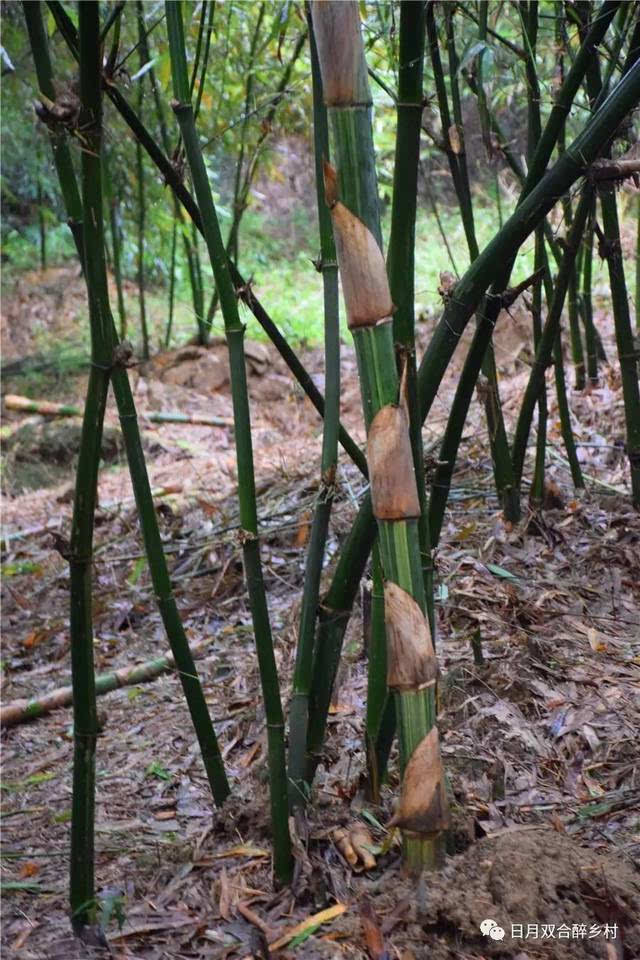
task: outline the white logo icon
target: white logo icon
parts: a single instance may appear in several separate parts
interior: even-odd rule
[[[497,924],[494,920],[487,918],[480,923],[480,928],[483,935],[488,936],[495,940],[502,940],[505,935],[504,929]]]

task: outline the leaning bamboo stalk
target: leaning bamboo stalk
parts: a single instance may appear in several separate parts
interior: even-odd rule
[[[58,709],[70,706],[73,700],[73,686],[63,686],[31,699],[19,699],[3,704],[0,708],[0,728],[8,728],[42,717]],[[150,681],[164,673],[175,669],[175,660],[172,654],[138,664],[123,667],[113,671],[95,676],[95,696],[103,695],[120,688]],[[194,660],[202,657],[213,639],[209,637],[190,648]]]
[[[246,281],[234,263],[229,260],[227,264],[238,298],[246,305],[274,345],[299,385],[321,417],[324,413],[324,399],[310,375],[254,293],[250,283]],[[185,186],[179,173],[115,85],[106,84],[105,92],[135,136],[139,141],[201,234],[203,234],[203,225],[198,207],[193,197]],[[49,0],[49,7],[72,55],[77,59],[77,32],[75,26],[58,0]],[[367,478],[368,472],[365,455],[341,423],[339,429],[339,441],[345,451],[363,475]]]
[[[336,486],[340,392],[340,350],[338,268],[330,216],[324,200],[323,183],[323,161],[329,157],[329,134],[326,108],[323,101],[321,80],[315,41],[311,29],[310,36],[313,95],[314,143],[320,247],[320,257],[317,267],[323,278],[325,363],[325,407],[319,488],[313,518],[306,562],[289,720],[289,773],[291,806],[296,807],[306,800],[308,788],[304,778],[307,761],[307,741],[309,725],[309,699],[314,667],[314,652],[321,577],[330,517]],[[307,17],[310,26],[310,13],[307,8]]]
[[[4,406],[8,409],[54,417],[74,417],[83,416],[83,410],[73,405],[56,403],[51,401],[35,400],[18,395],[7,394],[3,399]],[[196,414],[191,415],[175,411],[146,411],[139,416],[148,421],[154,423],[165,423],[188,424],[225,427],[233,427],[233,419],[224,417],[208,416]]]
[[[111,355],[111,378],[121,423],[130,471],[154,592],[168,640],[177,665],[183,690],[200,748],[205,770],[215,803],[220,806],[230,793],[218,744],[202,689],[173,594],[144,457],[135,408],[126,370],[126,350],[117,363],[114,350]],[[86,274],[83,233],[82,208],[68,145],[64,138],[56,142],[54,155],[69,224]],[[33,21],[30,37],[39,83],[46,96],[46,89],[54,90],[46,34],[42,21],[41,4],[33,2],[24,5],[27,22]],[[112,345],[117,344],[117,335],[110,312],[107,293],[102,307],[105,320],[100,333],[110,337]],[[77,54],[77,33],[63,10],[60,23]],[[99,185],[101,168],[98,162],[94,168],[95,182]],[[99,159],[99,153],[94,152],[93,160]]]
[[[235,428],[242,549],[266,714],[269,761],[271,809],[274,840],[274,870],[279,882],[289,882],[292,871],[291,841],[289,833],[284,721],[260,556],[250,416],[243,343],[244,327],[240,320],[237,302],[211,191],[195,125],[189,87],[181,6],[168,1],[165,6],[169,39],[174,95],[173,109],[179,123],[201,215],[206,243],[219,294],[228,343]]]
[[[599,110],[553,168],[543,175],[559,133],[564,116],[583,77],[594,51],[604,34],[617,5],[605,3],[601,14],[585,39],[559,92],[535,152],[516,211],[506,222],[502,230],[482,252],[457,285],[426,351],[419,369],[421,391],[421,415],[426,418],[449,360],[472,313],[471,305],[475,306],[489,284],[484,281],[490,277],[491,291],[482,313],[485,321],[477,330],[474,339],[488,341],[502,304],[502,295],[509,278],[514,257],[523,240],[554,205],[557,196],[561,196],[595,157],[602,144],[616,128],[613,123],[615,115],[620,120],[637,100],[640,83],[640,72],[617,86],[607,102],[608,110]],[[461,432],[470,397],[458,386],[449,419],[452,431],[456,422]],[[479,359],[483,356],[479,343],[475,354]]]
[[[398,712],[403,784],[395,821],[404,831],[407,862],[414,871],[436,864],[435,840],[448,824],[448,811],[435,725],[435,659],[428,625],[418,538],[419,502],[405,405],[406,393],[400,389],[393,340],[392,315],[394,311],[382,252],[371,122],[371,104],[357,3],[313,3],[312,16],[338,171],[325,164],[325,195],[331,214],[348,321],[356,347],[365,422],[368,434],[367,448],[373,508],[378,524],[380,552],[385,580],[385,613],[388,643],[388,685],[394,692]],[[413,777],[419,768],[419,782]]]

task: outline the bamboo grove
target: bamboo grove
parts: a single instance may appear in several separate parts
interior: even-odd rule
[[[198,122],[210,107],[207,80],[227,65],[211,57],[221,4],[167,2],[152,24],[147,4],[22,3],[38,89],[37,114],[48,135],[66,215],[86,282],[91,333],[91,355],[69,547],[71,655],[74,721],[74,757],[69,906],[76,931],[96,922],[94,863],[95,772],[98,729],[93,651],[92,552],[100,447],[108,391],[115,395],[157,605],[189,709],[215,805],[222,806],[235,787],[227,778],[211,715],[175,599],[158,527],[128,375],[136,324],[144,357],[152,348],[145,306],[145,190],[155,178],[165,184],[170,241],[166,345],[172,338],[177,260],[186,265],[198,341],[206,343],[213,318],[220,311],[229,354],[243,562],[266,720],[275,882],[287,885],[294,874],[290,817],[314,802],[314,778],[322,753],[345,631],[361,580],[371,565],[373,597],[365,735],[369,794],[377,802],[395,736],[399,743],[400,788],[389,826],[400,830],[407,868],[416,872],[442,864],[450,822],[448,785],[439,747],[434,564],[458,451],[475,389],[482,399],[496,492],[507,522],[543,508],[550,389],[556,392],[566,457],[576,489],[584,487],[572,426],[568,391],[599,382],[604,360],[590,295],[596,247],[607,264],[625,411],[626,445],[632,503],[640,510],[640,393],[628,291],[639,279],[624,275],[616,186],[638,172],[638,160],[622,159],[640,97],[640,13],[636,5],[612,1],[544,4],[555,16],[558,59],[551,104],[541,98],[541,3],[517,3],[517,33],[502,34],[501,5],[405,1],[375,6],[383,38],[393,16],[397,81],[394,165],[389,237],[384,239],[373,127],[372,71],[360,3],[323,0],[295,8],[295,41],[285,56],[259,135],[253,137],[254,67],[273,36],[271,4],[251,3],[231,219],[225,231]],[[324,422],[316,501],[308,548],[293,678],[278,676],[262,563],[241,308],[253,315]],[[325,397],[238,268],[243,223],[262,150],[293,74],[308,62],[312,105],[320,271],[324,300]],[[416,356],[415,232],[426,144],[445,159],[466,239],[469,267],[461,274],[449,247],[455,277],[444,292],[440,317],[423,356]],[[498,317],[522,297],[530,313],[533,357],[512,437],[504,421],[492,336]],[[464,134],[470,102],[476,110],[488,166],[508,168],[519,192],[508,217],[503,196],[493,239],[481,249]],[[129,132],[137,189],[137,321],[125,308],[123,292],[122,172],[102,127],[106,112],[118,116]],[[488,61],[493,46],[514,60],[526,88],[526,159],[514,151],[488,93]],[[370,482],[327,585],[322,578],[331,515],[345,455]],[[359,447],[340,422],[339,280],[357,359],[367,449]],[[434,475],[426,479],[422,429],[459,341],[473,317],[474,329],[440,441]],[[77,109],[65,103],[50,46],[63,39],[80,78]],[[516,255],[529,236],[535,245],[534,270],[523,282],[510,286]],[[164,89],[153,59],[161,30],[169,44],[171,90]],[[108,297],[106,247],[117,292],[117,326]],[[121,67],[130,55],[140,71],[134,84]],[[197,19],[195,50],[185,22]],[[567,123],[579,98],[581,124]],[[292,684],[289,711],[282,694]],[[159,670],[170,661],[158,650]],[[573,370],[565,369],[565,341]]]

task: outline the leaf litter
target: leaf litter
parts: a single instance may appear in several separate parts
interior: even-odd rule
[[[549,509],[511,529],[499,516],[480,405],[472,404],[437,555],[439,725],[455,820],[445,869],[416,883],[402,875],[399,839],[387,829],[399,781],[395,754],[379,808],[368,802],[364,791],[363,713],[366,696],[366,646],[359,603],[350,623],[323,755],[308,814],[292,822],[297,873],[291,890],[274,891],[271,872],[265,725],[239,549],[232,433],[225,428],[141,422],[160,526],[190,642],[208,641],[198,665],[233,787],[233,798],[221,812],[213,808],[178,680],[171,672],[100,697],[101,732],[97,755],[96,873],[99,905],[111,956],[121,958],[331,957],[474,958],[634,957],[640,955],[638,732],[640,712],[640,522],[629,506],[621,387],[616,370],[604,368],[601,387],[571,397],[572,414],[588,491],[578,497],[570,487],[550,391]],[[2,940],[7,955],[26,960],[107,956],[103,937],[83,944],[69,937],[66,888],[71,792],[72,722],[68,707],[3,732],[2,858],[5,888]],[[317,484],[321,428],[316,414],[291,381],[272,348],[259,344],[249,361],[265,573],[285,703],[289,696],[306,545]],[[63,478],[35,491],[5,486],[3,525],[3,703],[37,696],[69,683],[68,568],[50,535],[68,536],[74,457]],[[162,656],[166,645],[143,556],[127,467],[118,453],[101,471],[96,531],[94,609],[96,670],[101,673]],[[133,372],[138,407],[226,417],[231,414],[223,344],[206,351],[174,351]],[[331,523],[326,579],[366,486],[342,456],[340,492]],[[511,426],[528,369],[511,342],[501,353],[499,327],[496,342],[505,414]],[[620,938],[513,938],[519,924],[602,926],[616,923]],[[344,347],[342,421],[363,441],[353,351]],[[438,442],[459,368],[457,361],[445,378],[425,433],[425,447]],[[53,400],[82,402],[83,373],[63,379]],[[489,916],[508,932],[502,941],[484,935],[479,926]],[[308,350],[303,360],[321,378],[321,351]],[[599,327],[613,356],[612,322],[600,314]],[[471,638],[481,645],[483,663],[474,661]],[[38,440],[56,425],[38,420]]]

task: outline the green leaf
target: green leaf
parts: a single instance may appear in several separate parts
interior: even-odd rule
[[[468,66],[475,57],[484,52],[487,51],[488,55],[484,62],[486,65],[489,61],[490,57],[492,57],[492,50],[489,44],[485,41],[477,41],[471,44],[462,55],[458,68],[458,73]]]
[[[290,941],[289,948],[295,948],[303,943],[319,929],[320,924],[315,924],[304,930]]]
[[[127,580],[130,585],[135,585],[139,579],[142,572],[146,565],[146,557],[144,556],[138,558],[133,566],[132,571]]]
[[[160,779],[168,781],[172,780],[172,774],[168,771],[160,764],[156,762],[152,762],[147,768],[146,771],[147,775],[154,776]]]
[[[488,571],[500,578],[515,581],[519,581],[520,578],[499,565],[486,563],[485,565]]]
[[[41,886],[39,882],[35,881],[8,881],[0,883],[0,892],[4,893],[11,892],[20,892],[18,891],[38,893],[50,892]]]

